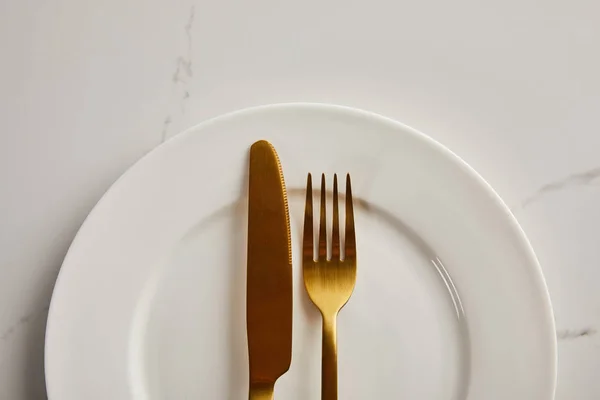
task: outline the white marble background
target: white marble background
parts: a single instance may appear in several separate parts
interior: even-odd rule
[[[559,353],[557,400],[596,400],[600,398],[600,265],[600,3],[594,0],[543,0],[299,1],[36,0],[1,0],[0,5],[0,124],[0,400],[44,400],[43,353],[44,328],[51,291],[66,249],[84,218],[110,184],[142,155],[181,130],[207,118],[239,108],[275,102],[304,101],[329,102],[358,107],[387,115],[427,133],[460,155],[486,178],[512,208],[537,252],[549,286],[556,316]]]

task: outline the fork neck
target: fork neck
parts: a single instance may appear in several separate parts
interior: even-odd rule
[[[337,361],[337,338],[336,325],[337,311],[332,313],[322,313],[323,318],[322,323],[322,367],[321,400],[337,400],[338,396],[338,384]]]

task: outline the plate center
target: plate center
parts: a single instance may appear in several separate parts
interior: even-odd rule
[[[457,294],[442,264],[433,251],[394,216],[374,205],[358,199],[355,206],[358,262],[358,275],[355,291],[338,318],[339,374],[340,396],[347,399],[386,398],[417,398],[421,400],[460,400],[465,398],[469,371],[469,348],[466,326]],[[182,238],[163,266],[151,290],[151,299],[137,312],[148,315],[134,336],[141,351],[132,361],[133,375],[148,399],[212,398],[237,399],[247,398],[247,357],[245,315],[246,240],[246,199],[214,212],[200,222]],[[320,397],[320,368],[321,332],[320,315],[308,298],[303,287],[300,257],[304,203],[304,190],[290,187],[289,192],[294,262],[294,331],[292,367],[278,382],[275,390],[278,398],[297,400]]]

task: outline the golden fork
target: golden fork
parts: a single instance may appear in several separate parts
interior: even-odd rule
[[[356,278],[356,247],[354,221],[350,176],[346,176],[346,208],[344,259],[340,254],[340,240],[337,175],[334,175],[333,194],[333,213],[331,258],[327,260],[326,213],[326,195],[325,174],[321,179],[320,222],[318,242],[318,259],[314,260],[313,239],[313,199],[311,174],[308,173],[303,240],[303,275],[305,287],[311,300],[320,311],[322,315],[322,367],[321,400],[337,400],[338,383],[337,378],[337,353],[336,320],[339,310],[346,304],[354,289]]]

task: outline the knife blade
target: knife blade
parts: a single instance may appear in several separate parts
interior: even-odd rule
[[[289,369],[291,363],[292,343],[292,287],[291,240],[286,190],[281,166],[275,148],[268,142],[263,140],[253,144],[250,149],[249,172],[248,244],[247,251],[247,295],[246,311],[250,378],[249,399],[254,400],[265,400],[273,398],[274,385],[277,379]]]

